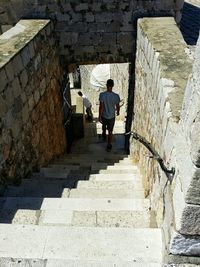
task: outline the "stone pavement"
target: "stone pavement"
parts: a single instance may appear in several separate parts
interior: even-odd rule
[[[24,179],[20,187],[9,186],[0,201],[0,267],[12,267],[16,266],[23,267],[60,267],[69,266],[90,267],[94,266],[99,267],[133,267],[146,266],[153,267],[162,266],[162,239],[161,230],[157,228],[154,218],[154,213],[150,208],[150,200],[144,197],[144,192],[138,169],[133,163],[130,157],[124,153],[124,123],[117,120],[114,135],[113,149],[110,153],[105,151],[106,143],[100,139],[101,125],[94,123],[87,123],[85,138],[76,142],[73,147],[72,153],[56,159],[38,173],[34,173],[30,179]]]

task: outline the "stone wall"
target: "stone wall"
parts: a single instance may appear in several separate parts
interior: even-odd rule
[[[171,239],[170,252],[174,254],[200,256],[200,242],[199,235],[200,223],[199,218],[200,212],[199,155],[200,126],[199,121],[200,100],[199,87],[199,50],[197,50],[196,61],[192,78],[187,82],[188,78],[192,72],[192,67],[193,61],[190,57],[187,46],[184,42],[182,36],[179,31],[172,18],[139,19],[138,28],[138,34],[136,68],[135,109],[135,119],[133,125],[133,130],[147,139],[157,151],[163,159],[165,164],[169,169],[175,167],[175,176],[172,183],[168,182],[166,176],[155,159],[150,158],[151,153],[141,144],[136,141],[132,141],[131,148],[131,154],[135,161],[139,164],[145,188],[146,195],[150,198],[153,210],[157,211],[157,224],[163,228],[167,248]]]
[[[149,16],[154,16],[170,14],[175,16],[179,23],[180,17],[180,13],[184,0],[155,0],[151,1],[141,0],[125,0],[121,1],[115,0],[93,0],[89,1],[83,0],[64,1],[46,0],[32,0],[28,1],[20,0],[3,0],[0,4],[1,11],[0,18],[0,25],[10,24],[22,17],[35,18],[50,18],[54,20],[56,24],[57,38],[58,36],[60,47],[60,53],[68,63],[77,63],[81,64],[90,63],[94,64],[99,63],[124,62],[128,62],[133,56],[135,51],[134,48],[136,25],[134,23],[138,17]]]
[[[60,65],[58,54],[55,48],[56,45],[53,33],[53,24],[46,20],[22,20],[13,28],[0,36],[0,52],[1,56],[0,61],[0,183],[17,181],[28,174],[32,169],[48,163],[53,157],[64,152],[65,146],[65,133],[63,125],[63,118],[61,94],[61,85],[64,73]]]

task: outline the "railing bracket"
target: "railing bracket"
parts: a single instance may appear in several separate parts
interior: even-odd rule
[[[151,158],[156,159],[159,164],[161,168],[164,172],[166,175],[169,182],[172,183],[175,173],[175,168],[173,167],[170,169],[168,169],[165,165],[163,160],[158,153],[146,139],[135,132],[130,131],[130,132],[124,134],[127,135],[132,135],[132,139],[133,138],[143,144],[152,154]]]

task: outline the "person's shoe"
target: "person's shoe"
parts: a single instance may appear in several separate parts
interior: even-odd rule
[[[112,145],[110,144],[108,144],[106,150],[108,152],[110,152],[112,148]]]

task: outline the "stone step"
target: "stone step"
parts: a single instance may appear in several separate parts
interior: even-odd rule
[[[144,190],[143,189],[142,182],[136,181],[79,181],[77,187],[77,189],[86,188],[91,189],[89,188],[98,189],[124,189],[133,190],[134,192],[139,191],[139,192]]]
[[[95,159],[107,159],[122,160],[130,157],[126,154],[123,154],[120,150],[118,154],[110,153],[106,153],[104,150],[104,155],[101,154],[103,153],[98,154],[97,151],[94,151],[95,155]],[[74,160],[83,159],[93,159],[94,157],[94,155],[89,152],[88,153],[78,154],[68,154],[62,157],[62,159],[76,159]]]
[[[130,162],[126,161],[122,161],[122,162],[111,159],[106,159],[108,160],[102,159],[73,159],[65,160],[59,159],[61,160],[56,160],[47,167],[53,167],[57,168],[59,167],[66,168],[70,168],[70,165],[74,166],[78,166],[81,168],[86,167],[90,167],[95,164],[99,165],[103,164],[109,166],[129,166],[135,166]]]
[[[141,180],[138,175],[139,174],[93,174],[89,176],[89,181],[139,181],[137,182],[141,181]]]
[[[118,228],[84,227],[65,227],[18,225],[0,224],[0,257],[7,257],[18,258],[23,256],[23,258],[44,259],[77,260],[75,259],[86,260],[94,260],[117,261],[123,259],[130,261],[144,263],[162,263],[162,244],[161,229],[146,229]]]
[[[60,168],[60,166],[55,166],[51,167],[41,168],[40,171],[41,175],[45,177],[52,177],[63,178],[67,178],[67,177],[70,173],[71,171],[80,170],[80,166],[72,165],[68,166],[63,167],[65,168]]]
[[[110,165],[107,167],[107,170],[120,170],[124,171],[122,170],[128,170],[126,169],[134,171],[138,171],[138,167],[131,164],[127,165],[116,163],[114,166]]]
[[[106,211],[149,211],[149,199],[118,199],[106,198],[102,199],[84,198],[83,199],[77,198],[42,198],[20,197],[7,197],[4,202],[2,209],[15,210],[20,209],[43,210],[61,210],[92,211],[99,211],[97,210]]]
[[[83,226],[104,227],[121,227],[142,228],[148,228],[152,226],[151,221],[151,212],[147,211],[95,211],[91,212],[79,211],[74,211],[73,214],[72,221],[72,225],[75,226]]]
[[[122,168],[108,168],[104,170],[100,170],[99,173],[102,174],[133,174],[137,172],[139,170],[137,170],[133,168],[129,169],[128,167],[128,169],[126,168],[122,169],[124,168],[120,169]]]
[[[144,228],[155,227],[155,225],[152,225],[151,212],[147,210],[147,211],[90,211],[84,211],[62,210],[35,210],[21,209],[13,210],[9,209],[5,209],[0,212],[0,223],[16,224],[33,225],[41,225],[64,226],[73,226],[108,227],[121,227]]]
[[[63,199],[57,198],[59,199],[13,198],[4,199],[4,204],[0,216],[0,223],[25,224],[59,225],[62,226],[70,225],[77,226],[95,226],[102,227],[106,226],[121,227],[139,227],[141,228],[150,227],[151,224],[149,208],[149,200],[117,199]]]
[[[19,259],[9,258],[1,258],[0,261],[0,266],[3,267],[162,267],[163,265],[159,263],[139,263],[131,261],[121,260],[106,261],[89,260],[70,260],[48,259],[41,260],[31,259],[25,259],[17,258]],[[185,266],[180,266],[183,267],[187,267]],[[190,266],[189,264],[188,267]]]
[[[35,180],[23,181],[22,185],[20,186],[8,186],[8,187],[5,192],[4,195],[8,197],[57,197],[61,197],[63,193],[64,189],[66,194],[68,190],[68,193],[70,188],[75,188],[77,183],[77,180],[73,179],[74,180],[67,180],[69,179],[64,180],[64,183],[62,180],[60,181],[54,179],[54,181],[45,181],[45,179],[41,180]]]
[[[68,191],[65,192],[65,189],[63,192],[62,197],[79,198],[122,198],[131,199],[129,198],[136,199],[144,199],[144,192],[143,190],[139,191],[140,190],[134,191],[131,189],[109,189],[105,188],[101,189],[91,188],[81,188],[79,189],[71,189],[70,192]]]
[[[91,170],[94,171],[98,171],[102,169],[107,169],[109,165],[105,163],[95,163],[91,165]]]
[[[134,166],[134,165],[130,159],[126,160],[119,160],[119,161],[112,159],[97,159],[93,158],[89,159],[75,159],[71,158],[73,159],[60,159],[56,160],[49,165],[47,166],[50,167],[62,167],[64,168],[68,166],[69,165],[74,165],[82,167],[85,167],[90,166],[94,164],[101,164],[114,165],[112,166],[119,165]]]

